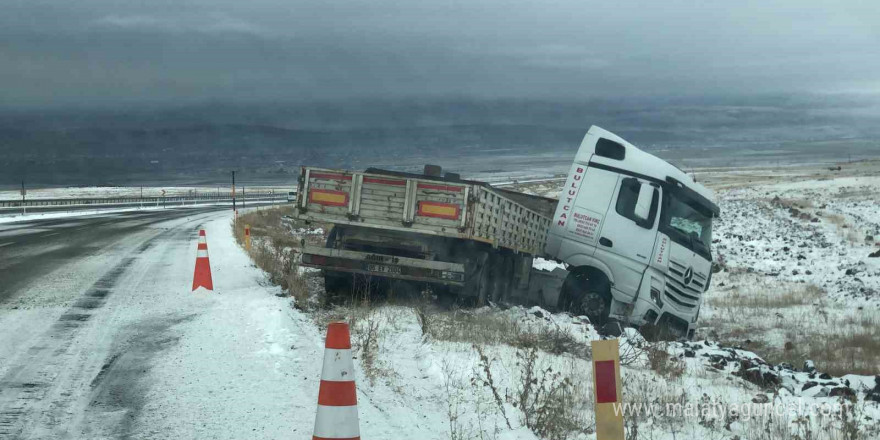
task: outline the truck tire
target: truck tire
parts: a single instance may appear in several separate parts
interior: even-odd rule
[[[339,232],[339,230],[337,226],[333,226],[327,236],[326,242],[325,243],[325,247],[327,248],[331,248],[335,247],[335,244],[337,236]]]
[[[349,273],[325,270],[323,270],[324,278],[325,296],[329,299],[335,297],[350,296],[353,290],[353,274]],[[326,248],[333,248],[339,231],[338,226],[333,226],[327,237],[325,245]]]
[[[438,305],[442,308],[446,309],[450,309],[459,304],[460,298],[456,289],[445,285],[435,285],[430,286],[434,295],[436,295]]]
[[[474,299],[478,306],[486,305],[490,289],[490,268],[488,264],[489,254],[486,252],[478,252],[472,257],[467,259],[466,266],[466,280],[464,288],[462,290],[463,296]]]
[[[489,286],[491,287],[489,298],[492,302],[499,303],[506,300],[509,295],[509,288],[513,274],[513,268],[512,259],[504,255],[495,254],[490,257]]]
[[[609,283],[604,277],[593,271],[585,270],[575,270],[569,274],[563,284],[559,305],[561,310],[567,311],[575,315],[586,315],[595,328],[600,330],[607,323],[610,312],[611,299]]]
[[[351,296],[354,289],[354,278],[352,273],[330,271],[324,270],[324,279],[325,293],[328,298],[337,297],[344,297]]]

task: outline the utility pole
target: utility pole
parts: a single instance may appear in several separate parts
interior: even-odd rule
[[[242,205],[243,209],[245,209],[246,205],[246,198],[245,187],[246,186],[242,185],[242,198],[243,196]]]
[[[26,192],[25,187],[24,180],[22,180],[21,185],[22,208],[22,215],[26,215],[26,207],[25,202],[26,204]]]
[[[143,206],[143,188],[141,185],[140,190],[140,207],[142,210]]]
[[[232,171],[232,199],[233,211],[237,214],[236,202],[235,183],[235,171]]]

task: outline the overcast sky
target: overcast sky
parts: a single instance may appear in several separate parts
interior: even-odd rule
[[[875,1],[731,1],[453,0],[154,0],[132,1],[90,0],[0,0],[0,107],[186,103],[212,101],[250,102],[335,100],[352,98],[461,97],[577,99],[588,97],[684,96],[778,93],[880,93],[880,10]]]

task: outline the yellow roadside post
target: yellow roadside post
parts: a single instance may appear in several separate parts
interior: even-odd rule
[[[594,391],[597,440],[624,440],[624,431],[619,354],[619,347],[617,338],[607,340],[596,340],[591,342],[593,357]]]
[[[251,242],[250,227],[247,223],[245,226],[245,238],[246,250],[250,250],[251,246]]]

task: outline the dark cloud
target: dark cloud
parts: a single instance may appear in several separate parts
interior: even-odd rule
[[[477,0],[301,1],[156,0],[133,3],[104,0],[55,1],[21,0],[4,3],[0,23],[0,104],[6,107],[186,103],[208,101],[308,101],[359,98],[444,97],[579,99],[589,97],[685,96],[805,92],[818,93],[880,93],[878,53],[880,10],[868,1],[697,2],[676,0],[607,2],[576,0],[522,1]]]

